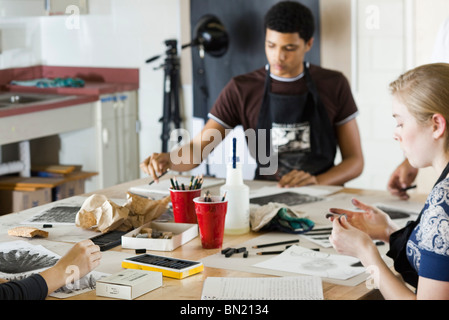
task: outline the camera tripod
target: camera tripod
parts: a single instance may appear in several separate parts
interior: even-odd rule
[[[165,43],[167,47],[166,56],[164,64],[159,67],[164,67],[163,98],[163,115],[159,120],[162,124],[162,132],[161,136],[162,146],[162,152],[168,152],[168,142],[170,135],[171,128],[179,129],[181,120],[180,118],[179,87],[180,78],[179,80],[180,64],[177,52],[177,40],[166,40]],[[145,61],[149,63],[159,58],[160,54]],[[178,143],[180,139],[178,136]]]

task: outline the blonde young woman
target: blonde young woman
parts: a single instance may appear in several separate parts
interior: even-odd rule
[[[449,64],[440,63],[421,66],[407,72],[390,84],[393,98],[393,116],[397,124],[393,138],[398,141],[406,157],[414,168],[431,166],[440,174],[417,220],[401,230],[391,221],[387,214],[376,208],[354,199],[353,204],[364,212],[356,212],[340,209],[331,209],[331,212],[347,215],[333,219],[333,229],[330,241],[339,253],[358,257],[365,267],[369,266],[377,271],[378,286],[385,299],[449,299],[449,126]],[[390,243],[390,251],[386,254],[394,259],[395,269],[401,274],[403,279],[397,277],[384,262],[371,239],[379,239]],[[412,291],[403,280],[415,287]]]

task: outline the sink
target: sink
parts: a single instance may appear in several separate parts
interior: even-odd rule
[[[70,96],[54,94],[31,93],[11,92],[5,93],[0,93],[0,108],[9,107],[20,106],[24,106],[32,104],[48,103],[62,101],[71,99],[75,96]]]

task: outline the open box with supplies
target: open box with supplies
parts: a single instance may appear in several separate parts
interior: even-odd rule
[[[121,242],[122,244],[122,248],[129,249],[141,249],[161,251],[171,251],[193,239],[198,236],[198,225],[196,224],[179,223],[159,222],[152,221],[141,226],[122,236]]]

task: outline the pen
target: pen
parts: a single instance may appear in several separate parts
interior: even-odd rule
[[[296,243],[299,242],[299,239],[294,239],[296,240],[291,240],[278,242],[274,243],[270,243],[259,245],[253,246],[253,248],[261,248],[266,247],[279,245],[286,244]]]

